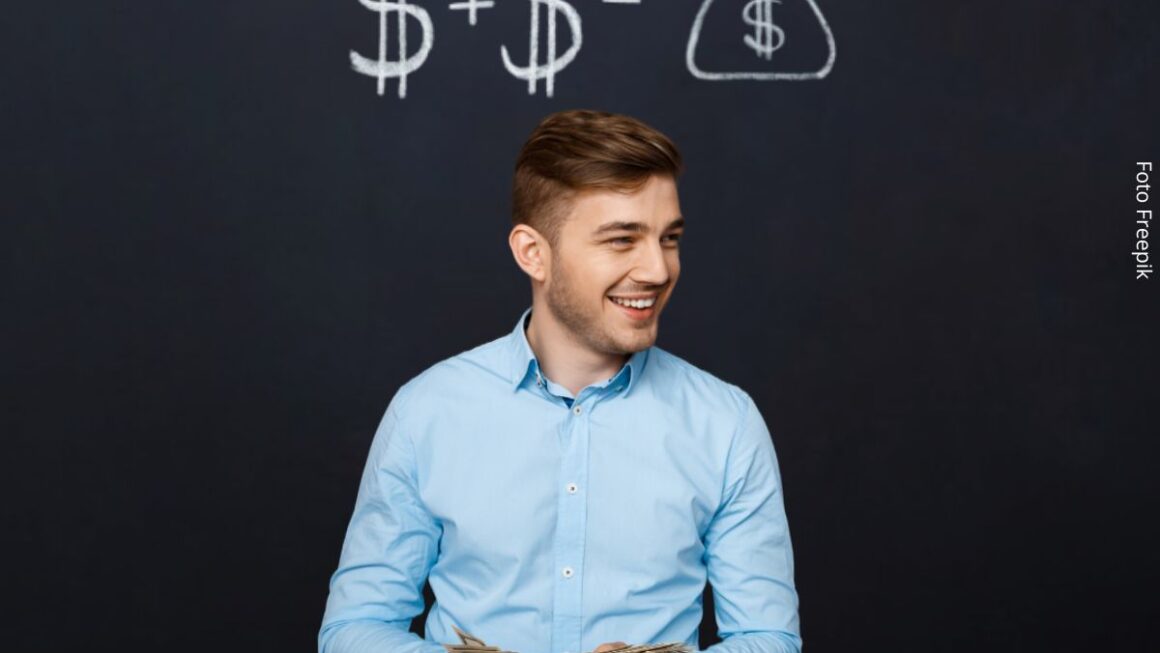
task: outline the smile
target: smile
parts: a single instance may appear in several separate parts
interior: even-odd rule
[[[642,322],[651,319],[658,309],[655,304],[657,300],[657,296],[639,299],[632,299],[616,298],[608,296],[609,301],[616,306],[618,310],[623,312],[630,320],[637,322]]]
[[[639,299],[627,299],[609,296],[613,302],[623,306],[640,309],[648,308],[654,305],[656,301],[656,296],[652,297]]]

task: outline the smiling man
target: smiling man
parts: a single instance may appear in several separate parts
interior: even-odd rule
[[[508,242],[515,261],[531,281],[532,301],[508,335],[437,363],[401,387],[391,401],[373,440],[319,633],[319,653],[445,653],[460,628],[491,644],[522,653],[600,653],[624,644],[680,641],[696,649],[705,582],[712,584],[720,641],[708,649],[716,653],[797,652],[801,645],[792,553],[776,453],[763,418],[749,394],[656,346],[659,319],[680,275],[679,242],[684,229],[676,183],[683,167],[677,147],[663,134],[628,116],[578,109],[552,114],[536,127],[518,156],[513,187],[513,223]],[[409,632],[410,623],[423,609],[422,586],[429,579],[435,597],[423,639]]]

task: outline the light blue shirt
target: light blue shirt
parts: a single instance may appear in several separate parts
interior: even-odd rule
[[[656,346],[634,354],[613,378],[586,387],[576,396],[544,376],[524,334],[529,307],[510,334],[435,364],[400,388],[391,401],[373,439],[319,633],[320,653],[446,653],[440,643],[459,644],[452,624],[502,649],[524,653],[581,653],[611,640],[635,643],[681,641],[697,650],[704,583],[711,582],[721,642],[709,648],[715,653],[762,653],[800,651],[801,644],[791,545],[777,460],[766,422],[748,394]],[[436,600],[426,620],[425,640],[409,632],[410,623],[424,608],[422,588],[428,576]]]

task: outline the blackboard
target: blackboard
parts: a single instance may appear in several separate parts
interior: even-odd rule
[[[8,651],[311,651],[370,438],[394,389],[433,363],[506,333],[531,298],[506,245],[512,165],[523,139],[544,115],[565,108],[589,108],[633,114],[675,140],[688,163],[679,188],[686,223],[680,284],[662,322],[658,345],[747,390],[764,412],[778,449],[796,558],[804,643],[810,651],[1146,650],[1157,618],[1156,329],[1158,280],[1139,274],[1154,236],[1139,234],[1159,149],[1155,2],[893,2],[672,0],[466,3],[284,2],[23,3],[0,20],[3,196],[2,352]],[[529,81],[533,41],[544,67],[552,22],[557,65],[577,42],[567,65]],[[399,13],[406,15],[404,56],[399,53]],[[701,637],[713,642],[711,615]]]

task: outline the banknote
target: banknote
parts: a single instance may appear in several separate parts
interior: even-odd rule
[[[488,645],[482,640],[452,625],[453,630],[461,640],[461,644],[443,644],[444,648],[450,653],[516,653],[504,650],[497,646]],[[601,653],[693,653],[694,649],[690,648],[682,642],[670,642],[666,643],[652,643],[628,645],[614,649],[608,650]]]

